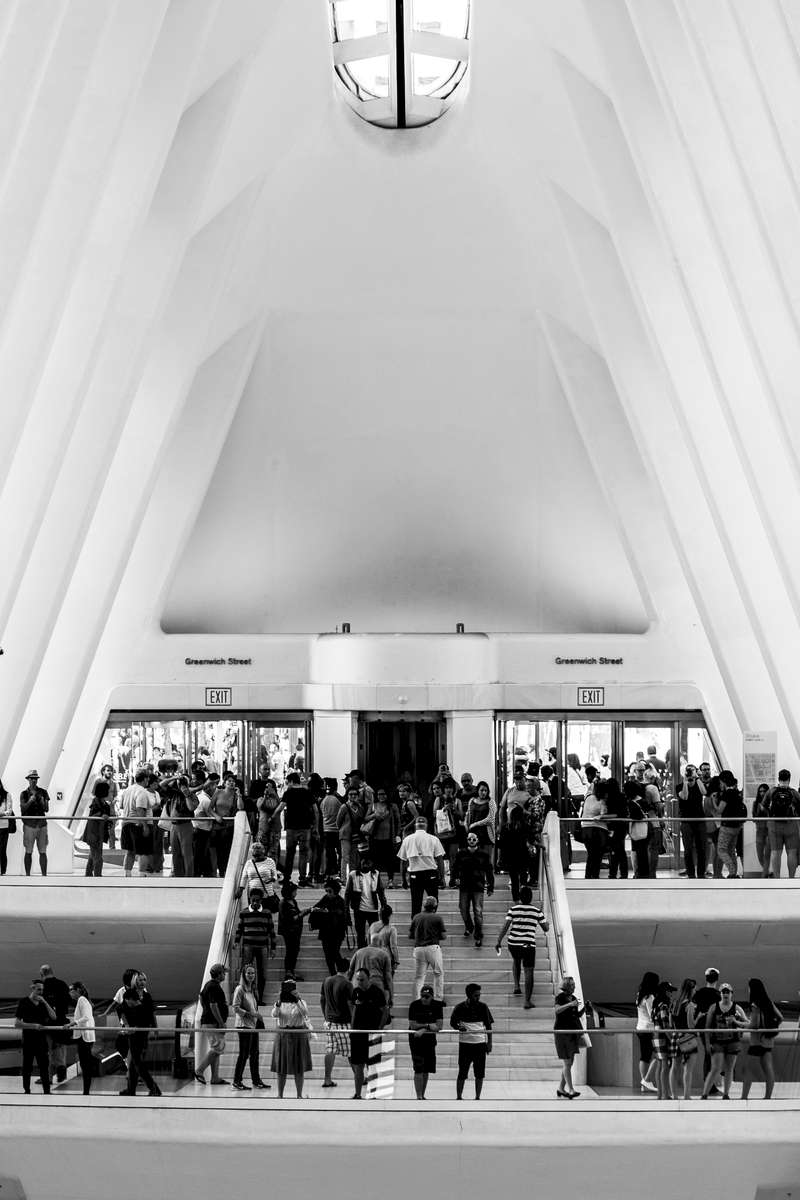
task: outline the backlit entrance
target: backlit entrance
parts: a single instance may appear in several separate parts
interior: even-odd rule
[[[393,713],[368,713],[360,715],[358,735],[358,763],[370,785],[392,788],[400,781],[409,780],[419,789],[426,789],[436,774],[440,762],[446,761],[446,724],[441,714],[431,713],[426,714],[414,713],[405,714],[401,717]]]

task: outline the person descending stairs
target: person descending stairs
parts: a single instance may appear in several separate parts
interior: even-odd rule
[[[556,986],[546,939],[539,929],[534,964],[531,952],[518,949],[531,935],[529,915],[523,914],[522,925],[506,920],[513,901],[500,876],[498,890],[485,897],[483,917],[483,945],[475,945],[459,911],[458,890],[442,890],[436,915],[444,921],[447,936],[441,944],[445,1014],[443,1029],[437,1040],[437,1069],[429,1094],[443,1096],[452,1094],[458,1063],[458,1038],[448,1026],[453,1007],[464,1000],[466,984],[479,983],[482,999],[494,1017],[492,1054],[488,1061],[485,1098],[498,1094],[521,1097],[548,1096],[561,1068],[553,1048],[553,1004]],[[412,915],[409,890],[391,889],[387,898],[392,910],[391,922],[398,930],[398,964],[394,979],[392,1018],[385,1031],[388,1039],[394,1041],[396,1094],[413,1096],[413,1070],[407,1034],[409,1004],[416,998],[414,943],[406,937]],[[316,1095],[322,1081],[325,1043],[319,999],[321,986],[328,973],[319,939],[307,927],[303,933],[297,967],[304,980],[298,987],[321,1039],[312,1043],[313,1071],[307,1075],[306,1091]],[[261,1071],[266,1079],[273,1035],[270,1013],[283,977],[281,953],[269,962],[263,1005],[260,1010],[267,1029],[261,1051]],[[231,1033],[220,1070],[231,1079],[235,1060],[235,1040]],[[511,961],[493,948],[507,935],[512,956]],[[231,987],[238,982],[240,963],[235,954],[231,966]],[[342,1083],[349,1067],[338,1057],[336,1071]],[[309,889],[303,899],[313,905],[323,892]],[[537,892],[528,901],[535,912],[540,912]],[[343,943],[342,954],[349,957],[353,952]],[[343,1090],[349,1095],[349,1077]],[[329,1097],[335,1093],[319,1091]],[[542,923],[532,918],[535,927]]]

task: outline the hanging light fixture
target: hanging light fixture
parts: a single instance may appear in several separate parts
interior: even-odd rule
[[[340,92],[358,115],[368,122],[388,128],[409,128],[427,125],[443,115],[468,73],[471,0],[329,0],[334,69]]]

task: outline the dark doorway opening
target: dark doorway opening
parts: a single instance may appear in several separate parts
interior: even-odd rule
[[[440,714],[409,714],[401,719],[391,714],[362,714],[359,724],[359,765],[369,785],[393,788],[405,776],[419,789],[426,789],[437,772],[440,761],[446,761],[446,723]]]

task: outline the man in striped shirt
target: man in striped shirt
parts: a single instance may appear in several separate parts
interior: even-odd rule
[[[235,943],[242,945],[242,965],[252,963],[256,966],[258,1003],[262,1005],[266,978],[268,959],[274,957],[276,945],[273,920],[271,914],[263,906],[263,891],[253,886],[250,890],[250,906],[241,911],[235,937]]]
[[[532,1000],[536,950],[536,929],[538,925],[547,932],[549,924],[542,910],[533,903],[533,894],[530,887],[524,885],[520,890],[520,900],[512,905],[508,912],[505,923],[497,939],[496,950],[500,951],[504,937],[508,933],[508,943],[513,965],[514,995],[522,994],[520,983],[522,969],[524,968],[525,986],[524,1008],[529,1009],[535,1007]]]

